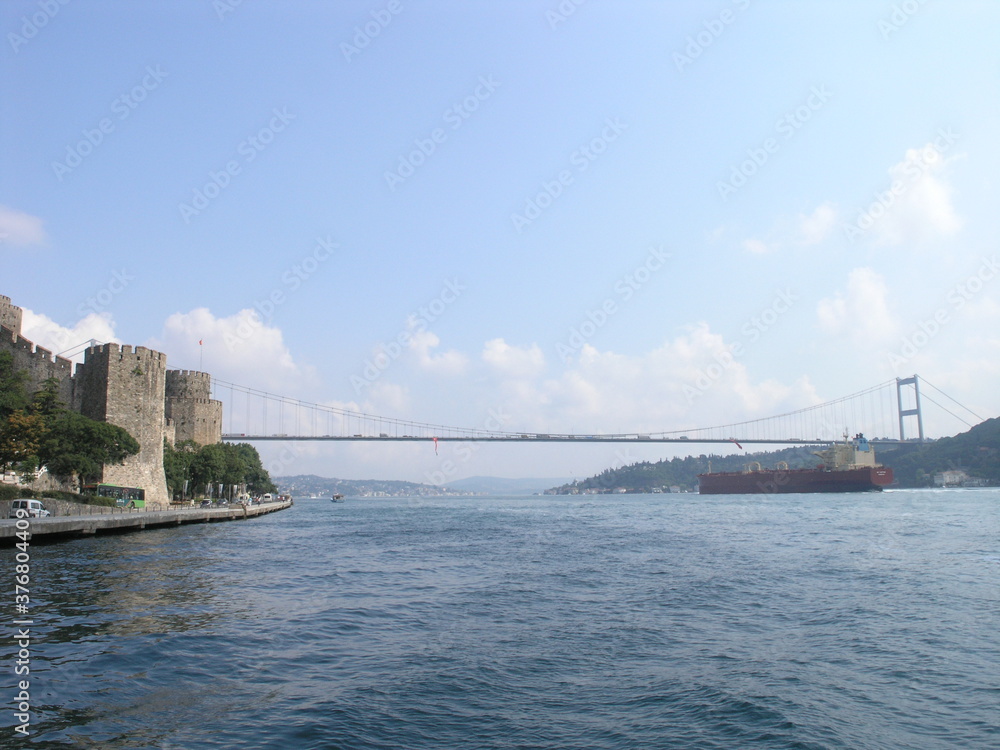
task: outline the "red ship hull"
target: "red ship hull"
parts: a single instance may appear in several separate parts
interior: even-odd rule
[[[785,470],[767,470],[751,472],[724,472],[699,475],[700,494],[750,494],[848,492],[880,491],[894,480],[892,469],[885,467],[866,467],[841,470],[807,469]]]

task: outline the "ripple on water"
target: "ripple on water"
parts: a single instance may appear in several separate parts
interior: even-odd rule
[[[600,748],[934,748],[998,746],[999,598],[995,581],[1000,525],[1000,492],[911,497],[902,492],[858,496],[741,498],[708,501],[698,496],[624,496],[585,502],[555,498],[448,498],[429,503],[386,500],[327,505],[300,501],[293,509],[244,523],[195,526],[39,547],[32,557],[38,593],[33,669],[36,745],[118,748]]]

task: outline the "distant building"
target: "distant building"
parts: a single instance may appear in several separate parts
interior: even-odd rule
[[[987,485],[986,480],[978,477],[971,477],[963,470],[947,470],[933,475],[933,482],[936,487],[982,487]]]

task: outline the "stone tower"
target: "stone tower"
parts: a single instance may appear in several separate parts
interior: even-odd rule
[[[221,443],[223,406],[221,401],[211,399],[211,377],[208,373],[183,370],[170,370],[166,372],[165,405],[165,415],[172,424],[175,444],[189,439],[201,445]]]
[[[141,445],[140,454],[127,458],[122,465],[108,465],[103,468],[102,482],[144,488],[147,506],[166,506],[169,500],[163,467],[163,437],[165,416],[166,355],[149,349],[115,344],[106,344],[87,348],[83,365],[78,365],[75,380],[73,408],[88,417],[120,426],[128,431]]]
[[[0,326],[11,331],[14,337],[20,336],[22,323],[22,309],[13,305],[11,299],[6,296],[0,295]]]

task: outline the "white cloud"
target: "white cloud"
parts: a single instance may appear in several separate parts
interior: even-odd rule
[[[295,363],[284,341],[281,330],[263,322],[255,309],[245,309],[226,317],[216,317],[208,308],[198,308],[186,313],[175,313],[165,321],[161,335],[151,340],[145,345],[168,354],[168,367],[208,371],[216,378],[243,385],[268,388],[283,394],[297,390],[305,381],[313,377],[312,371]]]
[[[838,218],[838,211],[835,205],[828,201],[817,206],[811,214],[800,214],[795,218],[781,217],[777,219],[765,239],[750,238],[743,241],[743,249],[754,254],[767,254],[791,246],[801,247],[821,244],[830,236],[834,229]]]
[[[743,242],[744,249],[754,254],[765,254],[771,252],[774,248],[761,240],[753,239],[748,239]]]
[[[857,344],[877,345],[883,343],[895,333],[897,326],[888,306],[888,289],[882,276],[869,267],[860,267],[849,272],[846,292],[837,292],[834,296],[820,300],[817,306],[817,314],[820,327],[827,334],[847,337]]]
[[[939,148],[930,143],[920,149],[908,149],[902,161],[889,168],[890,189],[882,192],[880,201],[872,203],[865,212],[870,220],[875,243],[879,245],[923,244],[928,240],[949,236],[957,232],[963,224],[952,203],[952,189],[946,175],[947,162]]]
[[[0,244],[7,243],[12,245],[23,246],[43,245],[47,239],[41,219],[21,211],[0,204]]]
[[[811,215],[799,214],[798,229],[800,237],[799,242],[804,245],[813,245],[820,244],[830,235],[834,228],[837,220],[837,210],[831,202],[825,202],[816,208]]]
[[[626,355],[584,344],[574,364],[555,378],[544,378],[541,367],[506,370],[490,368],[488,393],[502,396],[504,410],[512,415],[510,430],[538,432],[659,432],[732,422],[816,403],[815,394],[807,380],[790,385],[768,382],[754,383],[743,363],[732,357],[729,344],[704,323],[642,355]],[[495,342],[488,342],[488,350],[510,356],[510,352]]]
[[[408,326],[412,331],[408,350],[415,355],[418,366],[421,370],[434,374],[451,376],[464,374],[468,363],[468,358],[455,350],[451,350],[437,354],[431,352],[440,345],[440,340],[437,335],[425,329],[416,329],[416,320],[412,317],[408,322]]]
[[[486,342],[482,354],[482,360],[496,370],[509,376],[526,378],[539,375],[545,369],[545,358],[543,353],[536,343],[527,348],[511,346],[500,337]]]
[[[97,343],[120,342],[114,331],[114,321],[110,313],[90,313],[70,327],[62,326],[46,316],[24,308],[22,318],[22,336],[38,345],[50,350],[55,354],[61,354],[76,362],[83,362],[86,347],[93,341]]]

